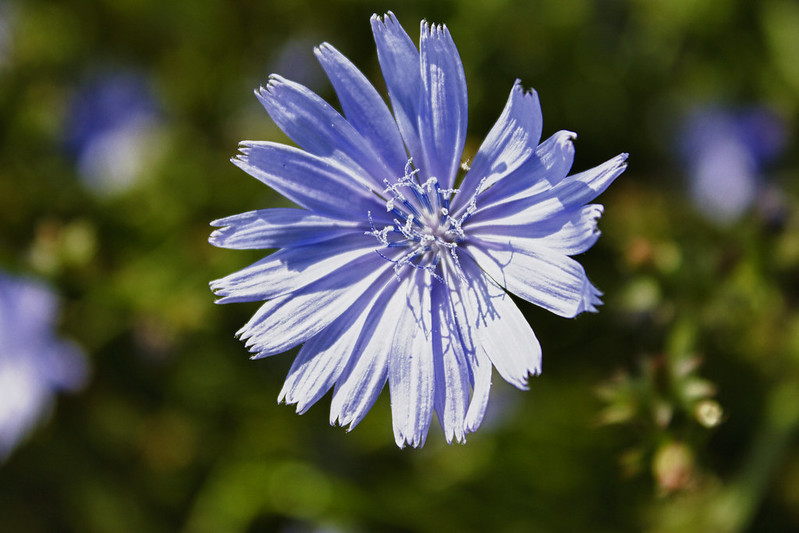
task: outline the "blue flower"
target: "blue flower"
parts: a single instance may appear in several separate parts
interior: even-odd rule
[[[210,284],[220,303],[267,301],[238,333],[256,359],[274,355],[302,344],[279,397],[303,413],[333,387],[330,422],[353,427],[362,420],[388,381],[396,445],[422,446],[435,410],[448,442],[459,441],[479,427],[487,406],[493,366],[509,383],[526,390],[528,376],[541,372],[541,349],[535,335],[508,293],[512,293],[566,318],[597,309],[600,294],[571,255],[585,252],[598,238],[597,222],[603,206],[586,204],[602,192],[625,168],[625,153],[589,171],[567,177],[574,157],[574,133],[561,131],[539,145],[543,121],[537,95],[514,83],[507,105],[467,169],[462,160],[467,121],[467,86],[459,54],[446,26],[421,24],[420,49],[416,48],[393,14],[370,19],[393,113],[361,72],[329,43],[314,49],[338,96],[343,115],[304,86],[275,75],[256,94],[274,121],[300,148],[270,142],[244,141],[233,163],[301,207],[257,210],[214,221],[211,244],[234,249],[278,249],[253,265]]]
[[[75,159],[78,172],[85,185],[92,191],[100,195],[111,195],[128,190],[145,174],[149,164],[159,155],[159,130],[160,122],[158,105],[146,79],[134,72],[124,71],[103,72],[80,86],[70,103],[64,134],[65,147]]]
[[[763,107],[732,109],[716,106],[707,106],[692,110],[685,118],[679,132],[678,151],[689,177],[690,194],[694,203],[706,217],[722,225],[733,223],[742,216],[762,192],[763,186],[762,172],[765,167],[780,154],[784,147],[786,135],[785,127],[779,116]]]
[[[19,279],[0,273],[0,461],[6,458],[17,445],[51,409],[55,393],[59,390],[74,390],[82,386],[86,379],[87,365],[80,350],[72,344],[56,338],[53,327],[58,306],[54,295],[46,288],[32,281]]]

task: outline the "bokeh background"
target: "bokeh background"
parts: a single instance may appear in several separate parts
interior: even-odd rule
[[[45,283],[60,300],[57,334],[81,347],[89,372],[82,390],[63,394],[0,465],[0,530],[11,532],[487,532],[789,532],[799,530],[799,167],[796,132],[799,115],[799,4],[791,0],[505,0],[376,1],[4,0],[0,3],[0,271]],[[520,303],[544,347],[544,372],[522,393],[496,377],[487,421],[464,445],[447,446],[435,422],[425,448],[398,450],[393,442],[387,391],[353,433],[329,426],[327,397],[302,417],[275,401],[293,354],[253,362],[233,335],[258,305],[215,306],[207,283],[255,261],[260,253],[216,249],[206,243],[211,219],[286,202],[229,163],[240,139],[286,140],[251,93],[273,72],[298,80],[335,102],[311,47],[329,40],[382,88],[368,17],[392,9],[415,40],[421,19],[448,23],[463,58],[470,94],[469,153],[473,153],[502,109],[515,78],[538,90],[543,107],[545,137],[562,128],[578,132],[575,170],[585,170],[623,151],[631,153],[629,170],[599,199],[606,207],[599,244],[579,258],[606,298],[599,314],[565,320]]]

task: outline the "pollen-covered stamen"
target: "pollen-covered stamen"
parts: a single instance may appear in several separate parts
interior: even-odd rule
[[[440,280],[453,279],[452,274],[463,280],[464,274],[458,257],[458,245],[467,238],[462,224],[476,209],[476,197],[483,185],[483,181],[463,215],[457,219],[450,213],[449,202],[458,189],[442,189],[436,177],[432,176],[423,181],[419,177],[419,169],[414,169],[410,159],[406,165],[404,175],[395,182],[384,180],[386,188],[383,192],[391,197],[386,201],[387,210],[396,214],[392,225],[379,230],[375,228],[369,212],[370,230],[367,234],[375,237],[383,247],[408,247],[408,252],[395,260],[380,253],[381,257],[393,263],[397,278],[406,266],[427,270]],[[407,194],[407,188],[412,192],[412,196]],[[448,271],[450,275],[443,275]]]
[[[421,218],[421,216],[417,209],[412,205],[398,189],[400,183],[392,184],[387,180],[383,180],[387,187],[383,192],[386,193],[392,193],[393,197],[386,201],[386,208],[387,212],[392,212],[397,216],[403,219],[406,219],[406,213],[397,207],[396,202],[399,201],[406,211],[417,218],[417,220]],[[421,224],[417,222],[421,226]]]
[[[446,219],[449,225],[447,230],[447,234],[451,236],[454,241],[458,242],[463,241],[466,237],[464,230],[462,228],[462,221],[451,217],[447,213]]]
[[[481,179],[475,191],[475,192],[470,200],[464,213],[461,217],[459,221],[459,226],[461,226],[467,221],[470,216],[476,212],[477,208],[477,198],[479,194],[483,191],[483,188],[487,179],[487,175]]]
[[[401,241],[388,241],[388,234],[397,231],[395,226],[386,226],[379,231],[375,226],[371,215],[371,211],[368,211],[367,214],[371,230],[363,233],[366,235],[372,236],[378,239],[381,244],[388,247],[395,247],[401,245],[405,245],[405,243]]]
[[[396,219],[394,219],[395,224],[398,229],[407,239],[412,240],[417,240],[418,231],[414,230],[412,227],[415,218],[413,214],[409,214],[407,218],[404,226]]]
[[[453,195],[457,193],[458,189],[441,189],[436,181],[436,190],[439,200],[439,204],[441,207],[442,220],[440,221],[443,223],[449,213],[450,200]]]

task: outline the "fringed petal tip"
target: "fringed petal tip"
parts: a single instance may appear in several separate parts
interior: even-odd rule
[[[448,445],[457,444],[466,444],[466,439],[465,435],[470,432],[465,428],[465,418],[463,417],[457,422],[446,423],[442,421],[442,415],[437,413],[439,424],[442,429],[445,440]]]
[[[308,402],[301,398],[297,398],[284,389],[280,393],[277,400],[277,405],[284,404],[287,406],[294,406],[296,414],[301,415],[305,414],[315,402],[314,401]]]
[[[265,85],[261,85],[253,91],[256,97],[265,109],[269,111],[271,103],[275,97],[275,93],[285,86],[294,83],[284,77],[275,73],[271,73],[268,77]]]
[[[604,294],[586,279],[586,286],[584,292],[583,300],[580,311],[578,313],[584,312],[597,313],[599,309],[596,307],[603,305],[603,302],[600,297]]]
[[[334,414],[331,409],[330,425],[334,427],[340,427],[344,429],[348,433],[352,431],[356,427],[360,420],[356,421],[354,416],[344,416],[341,414]]]
[[[423,447],[426,441],[426,433],[423,435],[413,435],[407,436],[395,433],[395,443],[400,449],[404,449],[406,445],[416,449]]]
[[[208,224],[212,227],[223,229],[223,228],[230,227],[229,221],[229,217],[223,217],[225,218],[215,219]],[[217,231],[220,230],[214,230],[211,235]]]
[[[237,147],[238,153],[234,154],[230,159],[232,163],[237,164],[237,162],[247,162],[248,157],[251,152],[252,146],[257,142],[253,141],[241,141]]]
[[[395,24],[400,25],[394,13],[389,10],[382,16],[375,13],[370,17],[370,22],[373,27],[377,24],[387,25],[388,24]]]
[[[224,291],[220,283],[221,280],[214,280],[209,283],[209,287],[211,291],[217,299],[213,302],[217,304],[225,302],[220,301],[225,297]]]
[[[227,239],[234,230],[233,226],[226,223],[224,219],[218,219],[211,222],[209,226],[217,228],[211,232],[208,238],[208,241],[211,245],[222,248],[226,248],[225,243]]]
[[[467,414],[467,417],[464,422],[464,435],[474,433],[478,430],[481,425],[484,418],[485,413],[487,405],[488,404],[480,406],[480,411],[472,414]],[[466,442],[465,436],[462,442]]]
[[[592,218],[596,223],[601,218],[604,212],[604,206],[601,204],[591,204],[586,207],[590,210],[586,214],[586,216]]]
[[[323,42],[318,45],[314,47],[314,53],[317,57],[324,56],[331,54],[341,55],[341,53],[331,44],[327,42]]]
[[[445,439],[448,445],[454,445],[452,444],[463,445],[467,442],[465,435],[466,431],[465,430],[461,433],[456,435],[445,435]]]
[[[256,301],[251,299],[243,299],[235,296],[231,296],[231,288],[225,278],[220,278],[209,283],[209,287],[211,291],[216,298],[213,302],[217,305],[231,303],[237,303],[249,301]],[[236,333],[237,338],[239,338],[239,334],[245,329],[243,328]]]
[[[420,24],[420,33],[422,38],[445,38],[451,41],[451,36],[446,24],[429,24],[426,20],[422,20]]]
[[[527,375],[511,380],[505,380],[509,383],[518,389],[524,391],[530,390],[530,385],[529,381],[531,377],[538,377],[541,373],[541,362],[540,358],[533,367],[527,369]]]
[[[557,142],[560,144],[570,144],[577,139],[578,136],[576,132],[573,132],[569,130],[561,130],[555,135],[558,135]]]
[[[270,94],[273,84],[273,80],[274,74],[271,74],[269,77],[266,85],[262,85],[255,89],[254,93],[256,97],[263,106],[266,107]]]
[[[525,89],[521,79],[517,78],[514,82],[512,89],[512,92],[517,92],[524,96],[531,96],[538,100],[539,98],[537,91],[532,87]]]
[[[626,170],[627,166],[628,153],[620,153],[620,154],[611,159],[603,164],[609,166],[608,173],[614,176],[608,181],[612,181]],[[600,165],[596,168],[602,167],[604,165]]]
[[[291,83],[288,79],[276,73],[270,73],[267,79],[267,83],[258,87],[254,90],[254,94],[261,100],[270,97],[273,91],[284,85]]]
[[[598,226],[604,211],[604,206],[600,204],[589,204],[583,208],[581,216],[583,220],[586,236],[586,242],[575,250],[576,253],[567,252],[567,255],[573,256],[586,251],[591,248],[596,241],[600,237],[602,233]]]
[[[269,352],[261,351],[257,349],[258,348],[254,346],[249,348],[250,352],[254,355],[252,355],[248,358],[253,361],[263,359],[275,354]]]

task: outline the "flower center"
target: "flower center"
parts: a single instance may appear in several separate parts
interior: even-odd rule
[[[441,189],[437,179],[433,176],[423,182],[418,177],[419,170],[414,168],[410,159],[405,168],[404,176],[394,183],[384,180],[387,188],[382,192],[388,196],[385,209],[395,215],[392,225],[377,229],[369,212],[370,231],[364,233],[375,237],[384,248],[407,248],[406,252],[398,259],[392,259],[377,250],[383,258],[393,263],[396,276],[400,278],[401,271],[407,266],[428,270],[442,282],[445,269],[461,278],[465,277],[458,258],[458,244],[467,239],[462,226],[476,209],[476,198],[481,186],[461,218],[450,216],[449,208],[451,199],[458,189]]]

